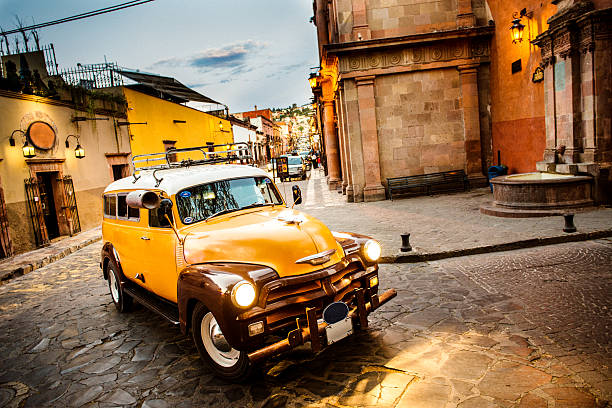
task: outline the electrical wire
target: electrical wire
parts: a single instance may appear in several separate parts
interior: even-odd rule
[[[126,2],[117,5],[79,14],[64,18],[43,23],[36,24],[7,31],[0,32],[0,35],[4,36],[12,34],[24,32],[59,24],[91,17],[116,11],[131,7],[140,5],[151,2],[156,0],[134,0]]]

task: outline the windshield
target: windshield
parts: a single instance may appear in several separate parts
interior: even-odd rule
[[[288,160],[288,164],[291,165],[301,165],[302,163],[302,159],[299,157],[289,157]]]
[[[191,187],[183,190],[176,195],[177,209],[183,224],[189,224],[204,220],[210,217],[246,208],[270,205],[281,205],[282,201],[270,179],[266,177],[251,177],[239,179],[227,180]]]

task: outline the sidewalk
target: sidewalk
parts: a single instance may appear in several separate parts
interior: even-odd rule
[[[17,255],[0,261],[0,283],[13,278],[30,272],[48,264],[56,261],[88,245],[101,239],[101,227],[97,227],[92,229],[82,232],[72,237],[66,238],[39,249]]]
[[[416,197],[367,203],[346,203],[344,195],[329,191],[322,172],[314,171],[303,191],[304,203],[295,207],[314,216],[328,225],[331,230],[353,232],[371,236],[380,241],[383,247],[383,262],[418,262],[481,253],[492,252],[567,242],[571,242],[612,236],[612,208],[602,208],[589,212],[576,214],[574,218],[577,233],[563,233],[564,217],[522,218],[502,218],[480,214],[480,204],[493,202],[492,194],[488,188],[476,189],[463,193]],[[411,252],[400,252],[402,233],[410,233]],[[284,183],[288,194],[293,183]]]

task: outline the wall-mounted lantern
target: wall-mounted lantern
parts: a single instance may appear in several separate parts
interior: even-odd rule
[[[65,144],[66,148],[69,148],[69,138],[72,137],[76,139],[77,143],[74,153],[77,159],[81,159],[85,157],[85,153],[84,149],[80,144],[80,140],[79,136],[73,135],[69,135],[66,137]]]
[[[22,148],[23,156],[26,158],[32,158],[36,156],[36,154],[34,146],[30,145],[27,139],[26,139]]]
[[[527,12],[526,8],[524,8],[519,12],[513,12],[513,19],[511,27],[510,27],[512,42],[514,44],[522,42],[523,37],[523,33],[525,26],[521,22],[522,17],[530,18],[532,14]]]
[[[309,84],[312,89],[316,88],[317,86],[317,74],[315,73],[311,73],[309,77]]]
[[[32,158],[36,156],[35,147],[31,144],[30,144],[27,136],[25,132],[19,129],[12,132],[9,138],[9,146],[16,146],[15,134],[17,133],[21,134],[22,139],[24,142],[22,148],[22,153],[25,158]]]

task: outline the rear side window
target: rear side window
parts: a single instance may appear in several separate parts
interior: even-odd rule
[[[132,221],[138,221],[140,217],[140,212],[138,208],[129,207],[126,200],[127,198],[127,193],[123,194],[117,194],[117,217],[121,219]]]
[[[108,218],[116,218],[117,200],[117,196],[113,194],[106,194],[108,195],[104,195],[104,216]]]

